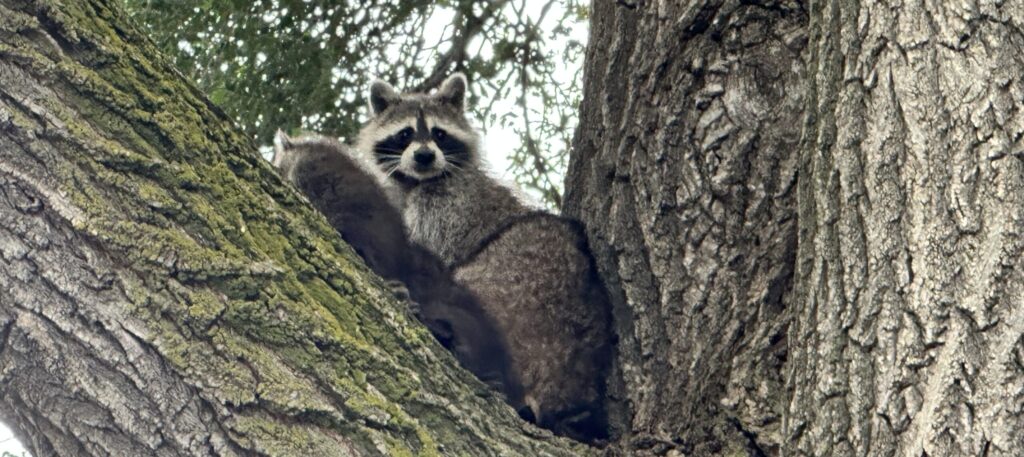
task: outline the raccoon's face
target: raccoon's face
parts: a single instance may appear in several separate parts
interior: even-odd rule
[[[373,118],[360,134],[359,147],[364,153],[369,153],[384,173],[393,179],[414,183],[443,178],[477,164],[477,136],[466,120],[464,114],[465,78],[459,73],[448,78],[434,94],[419,94],[399,95],[392,86],[380,81],[374,82],[370,90],[370,101]]]

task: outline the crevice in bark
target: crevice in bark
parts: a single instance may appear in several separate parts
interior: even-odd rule
[[[758,443],[758,439],[757,434],[743,428],[742,424],[736,418],[730,418],[729,421],[743,437],[747,439],[748,455],[751,457],[767,457],[770,455],[763,449],[762,449]]]

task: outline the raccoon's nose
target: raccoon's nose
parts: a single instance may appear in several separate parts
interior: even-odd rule
[[[436,159],[434,151],[428,148],[423,148],[415,151],[413,158],[416,163],[418,167],[425,167],[431,165]]]

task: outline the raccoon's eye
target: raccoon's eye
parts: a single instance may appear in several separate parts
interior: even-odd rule
[[[447,136],[448,134],[444,129],[434,127],[432,132],[435,139],[439,141],[444,140]]]
[[[397,135],[399,139],[403,140],[403,141],[411,139],[414,133],[413,129],[409,127],[408,127],[404,129],[400,131],[399,131]]]

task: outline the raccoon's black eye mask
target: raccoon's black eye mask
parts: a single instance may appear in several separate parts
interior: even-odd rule
[[[402,154],[412,141],[415,132],[411,127],[407,127],[377,143],[374,148],[374,152],[378,162],[382,164],[387,162],[400,160]]]
[[[469,161],[470,156],[469,151],[469,147],[466,143],[451,135],[446,130],[436,127],[432,128],[432,136],[435,143],[444,154],[446,159],[457,166],[460,166]]]
[[[398,136],[400,140],[406,141],[411,140],[414,134],[413,129],[408,127],[398,132],[397,136]]]

